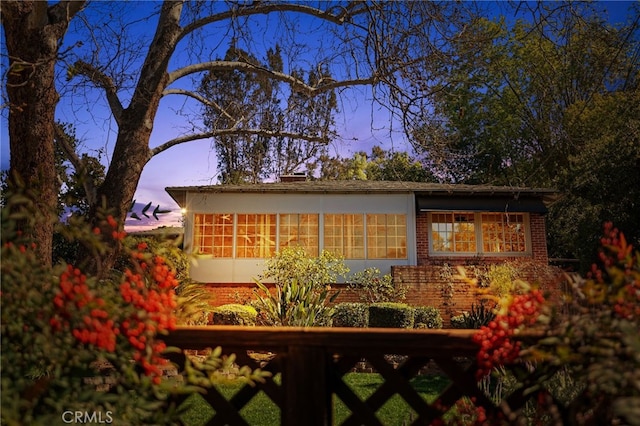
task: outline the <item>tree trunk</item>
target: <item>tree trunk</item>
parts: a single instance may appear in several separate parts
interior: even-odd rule
[[[165,2],[162,7],[156,32],[142,67],[140,77],[130,104],[122,113],[118,120],[119,130],[111,162],[104,181],[97,191],[97,201],[99,205],[104,205],[119,223],[122,229],[143,169],[152,156],[149,144],[155,118],[163,91],[170,80],[167,72],[169,61],[178,41],[181,29],[179,23],[182,10],[182,2]],[[98,270],[108,271],[115,262],[118,252],[119,244],[114,240],[114,250],[110,250],[98,266]],[[98,222],[95,207],[89,216]]]
[[[12,176],[19,178],[34,202],[36,211],[33,217],[33,225],[25,229],[26,236],[31,237],[37,246],[37,254],[43,264],[50,265],[52,261],[52,238],[59,184],[56,177],[54,151],[54,115],[59,96],[55,87],[55,67],[60,41],[67,30],[69,21],[81,7],[83,2],[61,2],[49,8],[46,2],[36,1],[5,1],[2,6],[2,18],[9,61],[6,84],[9,106],[10,171]],[[18,182],[12,178],[9,183],[15,188]]]

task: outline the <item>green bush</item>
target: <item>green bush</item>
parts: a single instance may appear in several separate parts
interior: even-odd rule
[[[256,321],[257,313],[256,309],[250,306],[235,304],[227,304],[213,309],[212,314],[212,323],[218,325],[235,325],[256,326]]]
[[[407,290],[407,286],[400,283],[394,283],[392,277],[388,274],[382,275],[378,268],[371,267],[355,273],[350,277],[347,283],[349,290],[355,292],[358,296],[360,301],[366,303],[395,302],[399,302],[405,299]]]
[[[443,324],[443,321],[439,311],[437,308],[429,306],[422,307],[418,307],[414,308],[414,328],[427,328],[431,329],[442,328]]]
[[[460,315],[451,318],[451,327],[458,329],[478,329],[483,326],[487,325],[496,317],[493,309],[489,308],[482,302],[478,304],[472,304],[470,312],[464,312]]]
[[[369,327],[394,328],[412,328],[413,326],[414,317],[413,308],[405,304],[388,302],[382,302],[380,303],[376,303],[369,306]]]
[[[337,293],[330,297],[328,288],[319,289],[311,283],[304,283],[300,284],[294,280],[275,286],[275,293],[271,292],[264,284],[256,280],[258,288],[254,290],[257,299],[254,305],[259,313],[261,324],[276,326],[297,326],[301,327],[320,326],[329,326],[333,310],[326,302],[332,301],[337,297]]]
[[[334,327],[357,327],[364,328],[368,326],[368,316],[369,314],[368,305],[361,303],[339,303],[334,308],[334,313],[332,317]]]

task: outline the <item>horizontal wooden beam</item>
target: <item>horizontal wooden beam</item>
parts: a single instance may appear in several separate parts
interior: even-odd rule
[[[243,349],[280,351],[293,346],[322,347],[331,352],[340,353],[372,353],[437,356],[449,355],[456,356],[474,355],[478,349],[477,344],[472,341],[472,337],[478,330],[436,329],[401,329],[316,327],[312,328],[288,327],[201,326],[180,326],[165,336],[159,336],[169,346],[174,346],[184,349],[202,349],[220,346],[224,349]]]

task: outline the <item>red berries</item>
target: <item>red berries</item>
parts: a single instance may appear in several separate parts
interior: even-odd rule
[[[481,327],[480,331],[474,335],[473,339],[480,347],[477,357],[478,370],[475,376],[479,379],[490,373],[494,367],[512,363],[518,358],[521,347],[521,343],[512,339],[516,331],[524,326],[529,326],[535,323],[540,313],[544,298],[540,290],[534,290],[527,294],[514,296],[506,314],[499,315],[486,326]]]
[[[49,324],[55,332],[70,332],[78,342],[95,347],[108,352],[129,353],[132,359],[141,366],[145,374],[151,377],[153,383],[159,383],[162,371],[159,367],[167,362],[161,355],[166,348],[164,342],[156,339],[156,334],[176,328],[176,321],[173,311],[176,306],[174,289],[178,284],[173,273],[160,256],[150,256],[140,252],[148,248],[146,243],[139,243],[136,250],[130,253],[131,268],[125,270],[116,299],[107,301],[93,294],[86,276],[69,264],[60,276],[58,288],[53,300],[56,314],[49,320]],[[106,218],[110,226],[114,227],[115,220],[110,216]]]

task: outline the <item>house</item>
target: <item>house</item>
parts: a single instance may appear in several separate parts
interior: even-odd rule
[[[263,262],[281,248],[293,245],[304,246],[311,255],[326,250],[341,254],[352,272],[374,266],[410,286],[409,296],[415,304],[425,304],[427,291],[433,293],[438,285],[432,285],[430,290],[419,289],[438,281],[438,267],[492,262],[517,261],[546,266],[548,262],[544,216],[547,210],[546,205],[554,195],[554,190],[492,186],[380,181],[321,181],[299,180],[295,177],[280,182],[249,185],[221,185],[165,188],[185,213],[185,250],[198,255],[190,273],[193,280],[209,284],[218,298],[216,303],[227,303],[228,294],[245,294],[263,269]],[[450,275],[439,280],[451,281]]]

